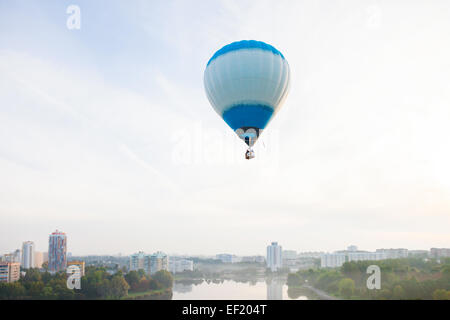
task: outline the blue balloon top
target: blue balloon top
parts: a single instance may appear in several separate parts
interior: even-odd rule
[[[252,40],[241,40],[243,41],[234,42],[225,46],[216,52],[210,60],[208,61],[207,66],[215,59],[220,56],[229,52],[244,49],[259,49],[267,51],[271,51],[274,54],[278,55],[284,59],[282,53],[272,46],[266,43],[260,41]]]

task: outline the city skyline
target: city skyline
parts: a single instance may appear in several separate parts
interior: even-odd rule
[[[450,27],[447,1],[409,1],[408,7],[391,2],[353,1],[352,5],[325,1],[174,1],[154,2],[96,1],[76,0],[81,12],[81,29],[67,29],[67,1],[0,2],[0,232],[0,252],[6,253],[19,248],[24,240],[33,240],[38,251],[46,251],[48,234],[57,228],[69,234],[68,251],[78,255],[165,251],[174,254],[213,254],[231,251],[241,255],[264,254],[266,244],[275,239],[285,248],[305,251],[338,250],[353,242],[370,251],[383,247],[425,249],[450,246],[450,126],[450,80],[450,44],[444,40]],[[254,39],[273,44],[289,60],[292,84],[288,100],[255,146],[257,158],[247,162],[242,157],[246,147],[211,109],[203,88],[203,73],[210,57],[225,44],[244,39]]]
[[[48,238],[47,244],[47,248],[52,247],[52,236],[58,236],[62,235],[64,238],[64,243],[63,245],[67,262],[69,257],[98,256],[129,256],[131,257],[137,255],[149,256],[154,254],[147,254],[144,252],[154,252],[157,254],[167,252],[167,256],[180,257],[186,256],[189,257],[212,257],[216,259],[223,259],[219,256],[227,256],[227,261],[233,257],[267,256],[270,246],[278,246],[278,241],[270,241],[270,245],[265,247],[264,253],[256,252],[240,254],[232,249],[225,250],[220,253],[220,251],[214,252],[210,254],[200,254],[192,252],[178,253],[180,252],[168,252],[164,250],[154,248],[147,250],[137,249],[130,252],[122,252],[106,253],[102,252],[92,253],[74,253],[67,248],[67,234],[58,230],[52,232]],[[304,250],[293,247],[289,247],[286,249],[279,249],[283,252],[294,252],[299,255],[303,254],[312,253],[332,254],[347,251],[368,252],[374,252],[395,250],[418,251],[426,251],[433,255],[433,250],[450,250],[446,247],[435,246],[428,248],[410,248],[390,246],[384,247],[377,247],[372,249],[364,248],[361,250],[357,245],[347,245],[344,251],[343,247],[331,250],[322,248],[313,250]],[[23,263],[23,248],[26,244],[31,243],[33,248],[33,254],[48,255],[48,251],[36,251],[35,241],[23,241],[22,249],[11,249],[1,252],[0,253],[0,257],[5,256],[10,256],[18,253],[22,258],[20,262],[22,266]]]

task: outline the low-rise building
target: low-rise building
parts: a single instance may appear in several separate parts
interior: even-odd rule
[[[441,258],[450,257],[450,248],[431,248],[430,251],[430,257],[433,258],[437,259]]]
[[[5,282],[10,283],[19,280],[20,276],[20,263],[18,262],[0,262],[0,282]]]
[[[341,267],[344,263],[348,261],[346,254],[342,253],[326,253],[328,254],[323,254],[321,257],[321,267],[324,268],[334,268]]]
[[[5,254],[4,255],[0,257],[0,261],[3,262],[21,262],[21,251],[22,250],[18,249],[13,252]]]
[[[409,250],[408,252],[408,256],[411,257],[416,257],[425,258],[429,256],[429,251],[427,250]]]
[[[263,256],[244,256],[241,258],[241,262],[261,263],[264,263],[265,261],[265,257]]]
[[[326,253],[324,252],[300,252],[299,254],[298,252],[298,257],[301,258],[321,258],[322,255]]]
[[[408,249],[401,248],[395,249],[387,249],[381,248],[383,249],[376,249],[376,252],[379,253],[383,253],[386,255],[386,259],[392,259],[407,258],[408,256]]]
[[[185,271],[193,271],[194,267],[193,269],[194,264],[192,260],[184,259],[180,258],[170,257],[169,260],[169,271],[174,274],[177,273]]]
[[[350,252],[346,255],[348,256],[348,261],[372,261],[385,260],[387,256],[383,253],[371,252]]]
[[[358,251],[356,246],[349,246],[347,250],[338,251],[333,253],[329,253],[321,255],[321,267],[326,268],[334,268],[341,267],[345,262],[356,261],[374,261],[386,259],[386,254],[382,252],[376,252]]]
[[[283,250],[282,253],[282,258],[288,260],[292,260],[297,259],[297,252],[294,250]]]
[[[221,260],[224,263],[232,263],[241,262],[241,258],[237,257],[236,255],[226,254],[217,254],[216,257],[217,260]]]

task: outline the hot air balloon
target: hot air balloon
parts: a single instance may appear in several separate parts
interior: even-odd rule
[[[290,72],[289,65],[282,53],[272,46],[263,42],[252,40],[244,40],[229,44],[217,51],[208,62],[204,75],[204,84],[206,93],[210,103],[214,109],[248,146],[246,154],[246,159],[254,158],[253,146],[269,122],[280,109],[287,96],[290,86]]]

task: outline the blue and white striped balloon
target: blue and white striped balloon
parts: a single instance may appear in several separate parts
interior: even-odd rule
[[[290,72],[289,65],[282,53],[270,45],[259,41],[250,40],[231,43],[218,50],[208,62],[204,75],[204,85],[209,100],[214,109],[235,132],[251,147],[256,141],[263,130],[281,107],[288,93],[290,86]]]

